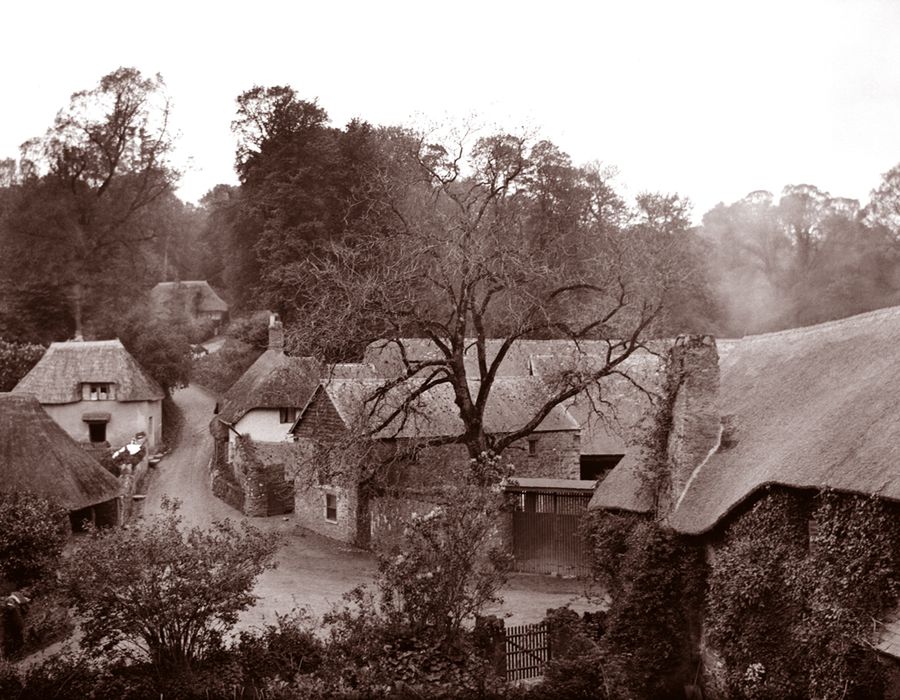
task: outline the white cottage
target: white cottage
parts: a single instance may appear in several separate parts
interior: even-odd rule
[[[139,433],[145,433],[148,447],[152,449],[160,442],[161,434],[163,389],[143,369],[117,339],[102,341],[72,341],[52,343],[42,358],[12,391],[34,395],[47,413],[77,442],[108,443],[114,447],[126,444]]]

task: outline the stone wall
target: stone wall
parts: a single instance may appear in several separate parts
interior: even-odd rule
[[[356,488],[333,485],[322,485],[307,482],[296,487],[295,492],[294,520],[301,526],[321,535],[343,542],[356,544],[359,539],[358,514],[358,493]],[[334,495],[336,502],[336,517],[333,521],[326,518],[326,494]]]

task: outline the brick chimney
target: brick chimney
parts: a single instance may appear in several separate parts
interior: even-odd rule
[[[673,510],[695,471],[711,457],[719,447],[722,434],[722,423],[718,399],[720,374],[715,338],[709,335],[679,336],[670,352],[671,389],[674,393],[668,442],[667,456],[671,488],[668,499],[664,499],[661,505],[664,516]]]
[[[270,313],[268,333],[268,349],[281,353],[284,351],[284,332],[282,324],[277,313]]]

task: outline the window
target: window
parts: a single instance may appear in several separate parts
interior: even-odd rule
[[[106,383],[91,383],[89,386],[89,400],[107,400],[111,398],[110,384]]]
[[[100,443],[106,441],[106,432],[107,424],[104,422],[88,422],[90,443]]]
[[[292,424],[295,422],[296,418],[297,409],[294,407],[284,407],[279,409],[280,423],[285,424]]]
[[[538,438],[528,438],[528,456],[532,457],[537,455],[537,448]]]
[[[330,522],[337,522],[337,496],[332,493],[325,493],[325,519]]]

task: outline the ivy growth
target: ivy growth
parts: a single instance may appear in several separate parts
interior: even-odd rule
[[[824,492],[813,497],[795,492],[773,491],[758,501],[729,527],[711,568],[706,617],[708,640],[723,665],[717,681],[723,694],[739,698],[878,698],[883,692],[882,672],[873,647],[873,624],[895,605],[900,588],[900,527],[895,506],[873,497]]]

